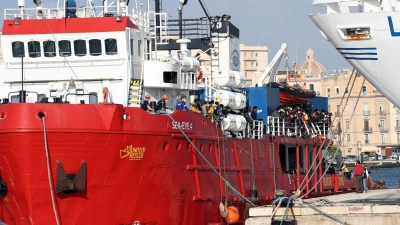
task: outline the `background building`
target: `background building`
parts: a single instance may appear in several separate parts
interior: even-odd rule
[[[387,157],[391,154],[393,149],[397,147],[400,142],[400,111],[367,81],[363,84],[364,78],[359,73],[354,73],[353,78],[350,80],[352,72],[348,71],[340,74],[324,76],[322,80],[322,95],[329,98],[329,111],[333,113],[335,120],[334,124],[338,130],[335,141],[335,144],[340,146],[344,155],[359,155],[360,153],[371,154],[379,154]],[[347,104],[345,102],[348,94],[350,94]],[[353,88],[351,87],[355,76],[355,80]],[[345,92],[346,97],[342,98]],[[343,110],[343,115],[340,119],[340,117]]]
[[[245,46],[244,43],[240,43],[240,55],[241,71],[246,77],[248,81],[246,86],[256,86],[257,82],[261,75],[268,66],[268,46]]]

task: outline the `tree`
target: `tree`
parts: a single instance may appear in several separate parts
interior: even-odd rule
[[[327,151],[328,156],[332,157],[331,158],[339,156],[342,156],[342,152],[339,146],[330,146]]]

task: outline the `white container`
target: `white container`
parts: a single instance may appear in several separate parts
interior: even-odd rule
[[[245,86],[246,79],[245,75],[240,72],[236,71],[231,71],[231,73],[233,73],[235,78],[234,79],[234,83],[229,87],[236,88],[241,88]]]
[[[219,86],[226,87],[231,87],[235,82],[235,74],[231,72],[233,71],[221,69],[213,73],[212,77],[213,81],[213,83]]]
[[[247,124],[245,117],[238,115],[228,114],[227,117],[222,120],[222,125],[224,130],[229,131],[239,132],[244,130],[246,127],[246,122]]]
[[[213,97],[215,100],[216,101],[220,103],[218,104],[223,104],[224,106],[228,106],[232,108],[234,106],[235,102],[235,96],[233,92],[223,90],[219,90],[214,93]]]
[[[232,115],[235,119],[235,120],[231,122],[235,124],[234,125],[233,127],[234,127],[232,131],[238,132],[241,131],[245,130],[247,121],[246,120],[244,116],[238,115]]]
[[[228,114],[227,117],[222,120],[222,125],[224,130],[229,131],[233,131],[235,128],[236,123],[236,119],[233,114]]]
[[[234,91],[233,95],[234,93],[235,98],[233,106],[231,108],[235,110],[239,110],[245,108],[246,106],[246,99],[245,95],[244,95],[240,93],[235,93]]]
[[[188,57],[183,57],[181,60],[181,70],[184,72],[197,72],[198,69],[200,65],[200,63],[196,58]]]

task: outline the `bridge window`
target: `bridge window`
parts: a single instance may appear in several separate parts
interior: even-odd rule
[[[117,46],[117,41],[118,40],[114,39],[109,38],[111,39],[106,39],[105,42],[105,50],[107,55],[116,55],[118,53]]]
[[[28,43],[28,47],[29,57],[34,58],[41,57],[41,53],[40,42],[36,41],[31,41],[29,42]]]
[[[97,39],[91,39],[93,40],[89,40],[89,45],[90,55],[95,56],[100,56],[102,53],[101,44],[101,40]]]
[[[17,42],[12,42],[12,51],[13,57],[25,57],[24,44],[24,42],[16,41]]]
[[[45,41],[43,44],[44,52],[44,56],[47,57],[54,57],[56,56],[55,43],[54,41]]]
[[[170,72],[163,72],[163,82],[166,83],[172,83],[177,84],[177,72],[172,71]]]
[[[71,56],[71,45],[70,41],[67,40],[63,40],[58,42],[59,50],[59,55],[62,57],[67,57]]]
[[[85,56],[87,55],[86,42],[85,40],[75,40],[74,43],[74,51],[76,56]]]

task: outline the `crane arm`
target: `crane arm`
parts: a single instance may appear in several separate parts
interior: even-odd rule
[[[270,77],[269,82],[270,82],[274,81],[275,75],[278,68],[281,60],[284,55],[286,59],[287,57],[286,53],[287,45],[288,44],[284,43],[281,46],[281,47],[270,63],[266,69],[260,77],[257,83],[258,88],[259,87],[262,87],[264,81],[269,74],[270,74]]]

